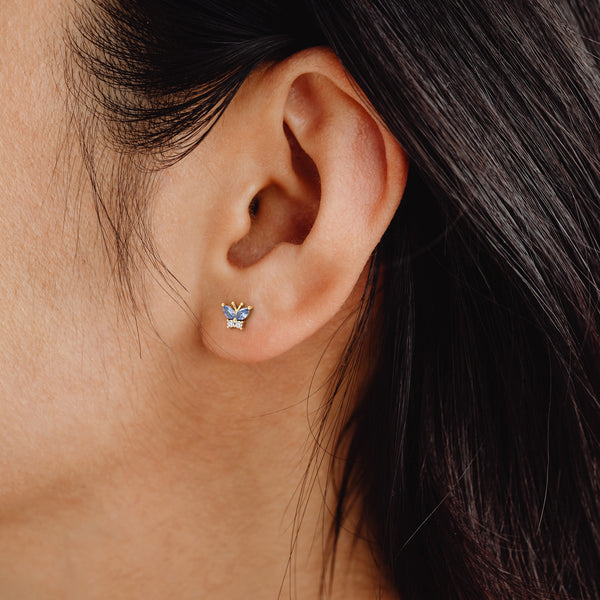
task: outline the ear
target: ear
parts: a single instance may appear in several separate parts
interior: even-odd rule
[[[178,205],[177,227],[171,233],[179,238],[171,243],[176,273],[187,272],[185,284],[190,291],[188,302],[199,320],[201,344],[223,357],[246,362],[262,361],[283,354],[331,321],[346,302],[398,207],[406,182],[409,160],[332,53],[321,48],[304,51],[270,67],[259,70],[246,81],[209,136],[170,177],[166,193],[185,200]],[[242,330],[228,328],[221,304],[233,302],[253,306]]]

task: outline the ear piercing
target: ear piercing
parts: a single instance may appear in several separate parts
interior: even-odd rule
[[[233,328],[241,330],[243,329],[246,320],[250,312],[254,308],[250,305],[245,307],[243,302],[236,306],[236,303],[232,301],[230,306],[223,303],[221,304],[224,314],[227,319],[227,328]]]

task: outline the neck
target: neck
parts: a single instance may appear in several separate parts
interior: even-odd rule
[[[122,414],[99,422],[89,447],[97,454],[67,473],[52,478],[24,501],[8,504],[0,517],[0,596],[26,598],[181,598],[257,598],[318,597],[324,560],[322,540],[327,538],[330,512],[323,499],[329,461],[311,461],[315,429],[326,394],[324,381],[341,353],[341,344],[330,344],[317,371],[315,348],[300,348],[273,363],[247,366],[221,363],[208,356],[179,359],[163,354],[159,361],[163,368],[145,374],[153,386],[121,400],[110,409]],[[340,540],[332,598],[377,598],[377,575],[367,548],[345,531]],[[72,453],[85,452],[85,439],[66,439]],[[76,400],[93,405],[107,400],[89,394]],[[324,348],[331,332],[324,332],[323,337],[310,342]],[[202,365],[193,376],[181,377],[181,373],[194,373],[187,361]]]

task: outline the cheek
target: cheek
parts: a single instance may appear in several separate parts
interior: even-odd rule
[[[7,0],[0,11],[0,349],[0,508],[5,509],[13,502],[56,484],[58,474],[94,468],[104,446],[110,447],[110,412],[102,402],[91,402],[92,392],[109,399],[116,380],[110,369],[117,351],[105,341],[112,338],[118,320],[111,276],[97,222],[94,204],[68,115],[62,57],[62,22],[58,13],[61,1]]]
[[[75,232],[70,213],[72,209],[69,196],[77,192],[70,165],[65,160],[67,123],[64,79],[55,37],[60,30],[56,5],[53,9],[45,2],[33,3],[26,0],[22,2],[7,2],[0,13],[0,79],[2,86],[0,97],[0,236],[0,279],[2,283],[0,307],[26,313],[35,297],[38,303],[34,310],[44,318],[45,305],[52,305],[60,294],[60,271],[64,270],[68,260],[74,261],[63,249]],[[14,320],[22,315],[15,314]]]

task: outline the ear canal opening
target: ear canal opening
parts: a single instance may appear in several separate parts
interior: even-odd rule
[[[289,127],[284,123],[283,127],[290,151],[290,160],[295,181],[291,182],[285,181],[274,183],[262,189],[250,202],[248,210],[250,217],[250,228],[245,236],[232,245],[228,253],[228,259],[231,264],[240,268],[248,267],[258,262],[272,250],[281,243],[302,244],[312,229],[320,206],[321,190],[320,176],[314,162],[301,146]]]

